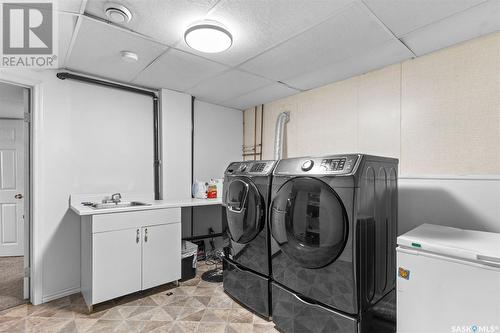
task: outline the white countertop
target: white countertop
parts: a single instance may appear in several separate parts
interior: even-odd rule
[[[121,212],[149,210],[171,208],[216,205],[222,205],[222,198],[212,199],[205,199],[185,198],[165,200],[153,200],[143,199],[143,196],[123,195],[123,197],[127,199],[121,199],[124,201],[137,201],[146,203],[150,205],[100,209],[97,209],[83,205],[82,202],[89,201],[96,201],[95,198],[99,196],[102,200],[102,195],[72,195],[70,201],[70,208],[77,214],[81,216],[90,215],[105,214]]]

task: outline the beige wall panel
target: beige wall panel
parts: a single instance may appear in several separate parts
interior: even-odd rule
[[[455,46],[402,64],[402,103],[401,120],[402,146],[401,167],[402,175],[417,175],[440,174],[453,175],[476,174],[500,174],[500,155],[499,151],[500,129],[500,33],[496,33]]]
[[[360,77],[358,96],[358,151],[362,153],[400,158],[400,94],[401,72],[401,65],[397,64],[364,75]]]
[[[354,78],[303,93],[298,97],[298,110],[291,115],[288,141],[289,145],[288,152],[290,157],[351,152],[356,150],[357,144],[357,117],[356,113],[357,99],[357,88],[360,78]]]
[[[287,125],[284,156],[291,157],[348,152],[356,151],[357,141],[357,124],[356,110],[358,77],[309,91],[270,103],[265,105],[264,119],[263,148],[264,158],[272,158],[273,154],[274,129],[277,117],[282,111],[291,111],[290,121]]]
[[[271,159],[273,154],[274,129],[277,116],[280,112],[291,111],[291,120],[287,127],[285,142],[285,157],[358,151],[373,154],[396,156],[400,158],[401,176],[500,174],[500,154],[498,150],[500,139],[500,32],[480,38],[409,61],[272,102],[265,105],[263,136],[263,159]],[[253,117],[250,126],[245,126],[246,133],[250,131],[253,136]]]

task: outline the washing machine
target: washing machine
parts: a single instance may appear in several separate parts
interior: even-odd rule
[[[250,161],[232,163],[226,168],[223,186],[223,204],[226,210],[229,240],[229,246],[224,249],[224,258],[223,287],[226,293],[254,312],[268,319],[270,315],[270,238],[267,221],[270,196],[272,172],[275,166],[276,161]]]
[[[278,329],[285,333],[362,332],[395,332],[395,254],[397,230],[397,159],[357,154],[347,154],[318,157],[293,158],[278,161],[273,174],[269,224],[272,237],[271,261],[272,271],[272,317]]]

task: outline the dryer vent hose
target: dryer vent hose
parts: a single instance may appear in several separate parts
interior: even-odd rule
[[[275,130],[274,154],[274,160],[277,160],[282,159],[283,155],[284,135],[285,124],[290,120],[290,113],[291,112],[287,111],[279,114],[277,120]]]

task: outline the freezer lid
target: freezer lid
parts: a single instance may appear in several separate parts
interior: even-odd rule
[[[423,224],[418,227],[398,237],[397,242],[399,246],[438,254],[458,258],[477,261],[487,264],[500,265],[500,234],[494,233],[469,230],[430,224]]]

